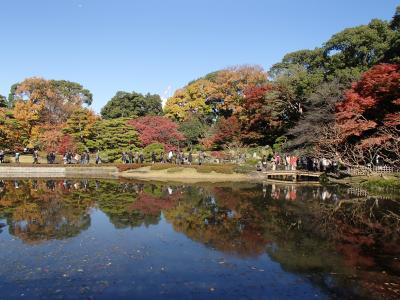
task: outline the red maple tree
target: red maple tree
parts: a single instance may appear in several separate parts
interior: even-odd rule
[[[171,148],[167,146],[175,145],[184,140],[183,134],[178,131],[178,125],[169,119],[165,117],[159,116],[144,116],[133,120],[129,120],[128,124],[132,126],[137,130],[142,146],[146,146],[153,143],[160,143],[166,145],[168,149]]]
[[[337,105],[336,121],[344,139],[361,137],[363,139],[373,138],[375,141],[365,141],[365,144],[370,146],[371,142],[375,143],[380,141],[375,135],[382,127],[391,127],[400,125],[400,64],[381,64],[375,66],[368,71],[364,73],[361,79],[353,84],[351,89],[346,92],[344,101]]]
[[[202,145],[208,149],[215,148],[219,148],[227,144],[234,142],[240,142],[240,124],[238,119],[236,116],[232,116],[228,118],[220,118],[216,124],[214,130],[214,134],[202,140]]]

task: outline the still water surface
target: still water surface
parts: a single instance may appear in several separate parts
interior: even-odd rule
[[[0,181],[0,299],[236,299],[397,299],[400,295],[400,273],[398,224],[393,216],[400,213],[398,200],[390,198],[381,199],[342,187],[332,187],[254,184],[185,185],[115,181],[69,180],[20,180]]]

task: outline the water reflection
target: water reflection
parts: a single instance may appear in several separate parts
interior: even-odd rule
[[[159,226],[163,219],[171,225],[175,232],[184,234],[187,238],[212,250],[242,259],[260,259],[266,254],[288,272],[303,275],[315,285],[323,289],[328,295],[338,297],[378,297],[397,298],[399,294],[400,263],[398,256],[400,249],[398,216],[400,212],[399,203],[391,200],[355,195],[346,188],[337,186],[333,187],[266,184],[205,185],[197,186],[115,181],[77,180],[26,180],[0,181],[0,217],[5,223],[9,234],[16,237],[28,245],[68,239],[79,235],[91,228],[93,211],[99,210],[106,215],[112,225],[118,229],[130,229],[155,225]]]

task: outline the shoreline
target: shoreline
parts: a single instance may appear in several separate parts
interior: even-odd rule
[[[97,177],[101,178],[108,177],[113,177],[118,176],[119,171],[117,167],[109,166],[96,167],[94,166],[81,166],[69,167],[62,165],[41,165],[35,166],[29,165],[25,166],[23,165],[17,166],[13,165],[11,166],[0,166],[0,178],[65,178],[77,176],[80,177]]]
[[[252,171],[246,173],[228,172],[218,172],[216,166],[206,166],[211,168],[206,172],[199,170],[194,166],[162,166],[162,167],[151,165],[136,165],[126,169],[126,165],[62,165],[58,164],[52,165],[43,164],[39,165],[25,164],[8,164],[4,165],[0,165],[0,178],[4,179],[8,178],[12,179],[29,178],[70,178],[77,177],[81,178],[85,177],[89,178],[130,179],[145,181],[196,183],[249,182],[265,182],[273,184],[316,185],[321,183],[318,181],[292,181],[267,178],[263,173]],[[386,180],[384,179],[400,180],[399,178],[389,174],[381,177],[367,176],[357,176],[340,179],[329,178],[329,184],[339,184],[353,186],[359,186],[363,183],[379,179]]]
[[[254,173],[243,174],[237,173],[220,173],[213,171],[207,173],[199,172],[194,168],[187,167],[183,168],[177,167],[173,167],[160,170],[152,170],[150,166],[135,166],[136,168],[125,170],[121,170],[116,166],[92,165],[85,166],[79,165],[24,165],[14,165],[0,166],[0,179],[10,178],[14,179],[21,178],[68,178],[77,177],[127,179],[133,179],[145,181],[151,181],[193,183],[210,182],[208,183],[229,182],[259,182],[263,180],[261,175]]]

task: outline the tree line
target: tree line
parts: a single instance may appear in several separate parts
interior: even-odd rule
[[[104,151],[114,160],[121,151],[135,150],[140,147],[167,150],[180,147],[194,147],[210,150],[221,150],[233,146],[269,146],[275,150],[331,158],[348,165],[363,164],[374,161],[378,155],[391,164],[400,164],[400,6],[390,21],[374,19],[367,24],[345,29],[335,34],[321,46],[314,49],[305,49],[286,54],[281,61],[273,65],[267,73],[261,66],[249,65],[232,67],[210,73],[189,83],[175,92],[163,109],[158,95],[119,91],[102,109],[99,116],[89,109],[94,96],[80,84],[63,80],[49,80],[41,78],[29,78],[12,86],[8,98],[0,95],[0,146],[5,149],[29,147],[49,151]]]

